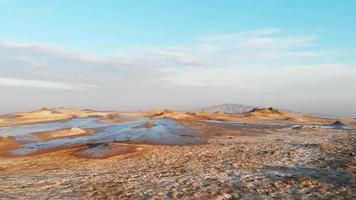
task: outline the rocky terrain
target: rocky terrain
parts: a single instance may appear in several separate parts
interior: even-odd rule
[[[106,144],[94,145],[94,149],[87,150],[89,146],[75,146],[31,156],[0,158],[0,199],[355,199],[356,160],[355,155],[356,130],[351,130],[320,128],[304,125],[285,127],[269,127],[249,126],[238,128],[215,126],[202,120],[194,120],[189,117],[175,120],[179,123],[205,132],[206,144],[177,145],[127,144],[120,142],[113,144]],[[123,144],[128,152],[106,156],[102,158],[88,158],[84,155],[93,150],[100,153],[107,149],[113,149]],[[264,112],[268,114],[275,111],[268,110],[254,111],[253,117],[259,117],[256,112],[265,117]],[[160,117],[168,114],[174,117],[174,112],[163,111],[150,117]],[[141,128],[156,127],[149,122]],[[182,113],[180,117],[193,115]],[[132,147],[137,150],[131,152]],[[251,117],[250,113],[245,117]]]

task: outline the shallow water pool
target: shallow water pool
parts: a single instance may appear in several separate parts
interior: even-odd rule
[[[115,123],[100,123],[99,118],[97,117],[90,117],[86,118],[76,118],[65,121],[54,122],[35,124],[0,128],[0,135],[8,135],[15,136],[15,139],[22,140],[29,138],[33,141],[35,137],[29,134],[36,132],[51,131],[66,128],[70,128],[74,127],[81,128],[89,128],[93,129],[97,132],[92,135],[69,138],[55,139],[47,141],[36,141],[32,143],[24,145],[19,148],[12,151],[13,154],[24,155],[35,152],[39,150],[90,142],[123,142],[127,141],[132,142],[142,142],[154,144],[183,145],[181,144],[196,144],[205,143],[206,140],[198,137],[202,132],[184,126],[169,118],[157,119],[139,118],[135,118],[135,121]],[[153,122],[154,126],[150,128],[142,127],[143,124],[148,121]]]

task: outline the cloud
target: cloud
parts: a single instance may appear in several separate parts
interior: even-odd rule
[[[93,89],[97,88],[96,86],[84,84],[73,85],[65,83],[59,82],[48,81],[40,80],[16,79],[18,78],[8,78],[0,77],[0,86],[21,86],[28,87],[43,88],[50,89],[69,90],[82,90]]]
[[[289,36],[287,37],[277,37],[279,38],[273,37],[254,37],[246,39],[242,41],[241,41],[239,45],[245,47],[253,47],[251,48],[266,47],[270,48],[273,47],[273,48],[280,47],[300,47],[309,46],[313,45],[313,41],[316,39],[312,36]]]
[[[289,52],[286,52],[285,54],[286,56],[297,57],[333,57],[344,56],[348,56],[352,55],[352,53],[348,51],[293,51]]]
[[[307,104],[314,102],[314,108],[319,107],[321,100],[326,105],[329,101],[335,108],[339,105],[351,105],[356,99],[356,95],[351,91],[356,87],[356,83],[352,77],[356,76],[355,65],[346,62],[343,56],[352,56],[350,52],[338,49],[322,50],[322,44],[318,44],[318,37],[314,35],[291,35],[278,28],[262,29],[202,37],[187,45],[163,46],[134,46],[118,50],[116,54],[109,57],[100,57],[82,52],[77,52],[46,44],[0,42],[0,86],[10,94],[8,98],[21,98],[21,94],[13,92],[14,86],[35,89],[46,88],[52,91],[61,90],[55,100],[46,93],[38,93],[44,99],[51,99],[51,101],[42,103],[67,102],[77,105],[85,102],[89,105],[98,106],[105,105],[109,108],[119,105],[123,108],[143,107],[168,105],[174,107],[193,107],[193,101],[196,106],[228,102],[235,102],[260,105],[288,106],[288,102],[295,102],[298,109],[306,108]],[[328,93],[331,88],[334,95]],[[356,113],[356,109],[350,111],[342,110]]]
[[[208,42],[224,42],[228,41],[235,40],[238,38],[250,37],[263,36],[274,35],[272,34],[278,33],[282,31],[280,28],[270,27],[272,28],[267,28],[263,29],[246,31],[238,32],[236,33],[222,34],[211,36],[205,36],[200,38],[201,41]]]
[[[291,66],[270,68],[267,70],[263,67],[235,68],[220,68],[210,67],[203,70],[195,68],[173,69],[169,69],[175,75],[169,79],[177,84],[192,86],[210,86],[231,87],[254,90],[267,89],[272,90],[282,88],[289,88],[298,89],[306,87],[310,87],[314,88],[316,92],[321,92],[317,90],[322,90],[334,88],[336,90],[351,90],[356,84],[356,80],[351,77],[356,77],[356,66],[352,66],[337,64],[312,64],[308,65],[297,65]]]

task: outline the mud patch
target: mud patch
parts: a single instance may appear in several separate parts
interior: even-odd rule
[[[98,159],[111,157],[111,156],[123,154],[132,153],[136,152],[136,147],[128,145],[120,145],[112,143],[91,143],[86,145],[86,147],[75,152],[73,155],[84,158],[91,158]]]

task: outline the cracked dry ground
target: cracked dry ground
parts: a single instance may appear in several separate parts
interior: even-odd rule
[[[282,129],[278,130],[270,129],[261,131],[256,129],[244,130],[237,132],[214,128],[208,130],[210,134],[209,144],[184,146],[173,146],[143,145],[143,151],[133,154],[116,156],[104,159],[92,159],[76,158],[71,155],[72,150],[64,150],[44,155],[29,157],[0,159],[0,199],[356,199],[355,194],[355,132],[330,130],[302,130]],[[229,133],[224,135],[224,131]]]

